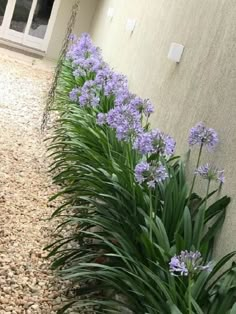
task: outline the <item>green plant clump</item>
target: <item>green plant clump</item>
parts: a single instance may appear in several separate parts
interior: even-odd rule
[[[185,174],[185,164],[180,157],[174,155],[175,141],[171,137],[156,129],[150,129],[149,118],[153,110],[150,100],[144,100],[129,91],[127,80],[124,76],[115,72],[103,61],[100,50],[93,45],[89,36],[85,34],[78,40],[73,38],[61,71],[57,87],[54,108],[59,114],[50,148],[52,163],[51,170],[54,176],[54,181],[61,189],[52,199],[63,196],[64,202],[54,212],[53,217],[61,217],[62,222],[58,227],[58,238],[48,248],[53,268],[58,270],[62,278],[73,281],[74,287],[74,296],[69,304],[60,310],[60,314],[72,307],[79,312],[90,307],[96,313],[175,314],[186,313],[231,314],[236,313],[236,269],[234,263],[229,262],[236,252],[229,253],[218,261],[213,261],[214,240],[223,223],[230,198],[226,196],[220,197],[218,192],[224,181],[223,171],[211,165],[201,165],[201,157],[205,149],[212,150],[218,143],[217,133],[202,123],[197,124],[190,132],[189,139],[191,150],[198,146],[199,155],[192,183],[188,184]],[[204,196],[200,196],[194,192],[197,178],[206,181]]]

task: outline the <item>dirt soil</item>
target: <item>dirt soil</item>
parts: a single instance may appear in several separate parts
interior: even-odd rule
[[[48,202],[48,198],[56,190],[52,185],[51,179],[47,172],[48,168],[46,160],[46,149],[40,129],[44,105],[52,74],[48,71],[37,69],[29,65],[0,57],[0,314],[18,313],[23,314],[35,313],[52,314],[60,307],[63,300],[62,292],[66,289],[53,275],[49,270],[49,261],[45,260],[46,253],[42,250],[51,240],[50,236],[54,229],[53,223],[47,220],[54,209]]]

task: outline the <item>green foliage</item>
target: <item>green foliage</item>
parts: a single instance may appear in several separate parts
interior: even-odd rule
[[[172,276],[169,271],[169,262],[172,256],[183,250],[199,250],[202,254],[205,263],[211,261],[215,238],[225,218],[226,208],[230,201],[229,197],[225,196],[213,202],[214,191],[205,198],[192,193],[188,204],[189,188],[185,175],[185,167],[179,158],[173,158],[165,162],[169,173],[169,178],[150,192],[148,187],[138,185],[134,178],[134,167],[140,159],[139,154],[133,150],[129,143],[118,141],[113,130],[96,124],[96,116],[98,112],[106,112],[114,106],[113,99],[103,96],[100,107],[95,109],[79,107],[69,101],[68,94],[77,85],[83,86],[84,79],[75,80],[70,64],[66,61],[63,66],[58,83],[56,99],[54,109],[60,113],[50,147],[50,155],[53,160],[51,171],[54,176],[54,183],[60,186],[60,192],[51,199],[62,195],[65,201],[55,212],[53,216],[60,216],[64,220],[58,227],[58,239],[48,247],[49,256],[53,258],[52,267],[60,271],[61,276],[75,283],[75,297],[68,306],[73,305],[78,311],[82,308],[93,307],[96,313],[129,313],[152,314],[157,313],[170,314],[188,313],[188,282],[186,278]],[[192,313],[207,313],[212,314],[235,313],[236,289],[235,265],[227,264],[236,252],[232,252],[213,265],[212,273],[201,272],[192,284]],[[64,228],[70,230],[67,237],[63,237],[60,231]],[[67,306],[59,312],[66,312]],[[151,228],[152,238],[148,235]],[[151,205],[152,217],[149,213]]]

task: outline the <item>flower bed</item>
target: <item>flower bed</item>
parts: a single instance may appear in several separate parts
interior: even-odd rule
[[[205,148],[212,150],[217,146],[218,138],[216,131],[200,123],[190,130],[189,143],[192,151],[199,145],[197,166],[193,173],[193,182],[189,185],[185,177],[185,166],[180,157],[174,155],[175,149],[175,142],[173,138],[159,130],[150,128],[149,118],[154,108],[148,99],[142,99],[129,91],[127,78],[111,69],[102,59],[101,51],[94,46],[88,34],[84,34],[80,39],[73,38],[58,81],[54,110],[59,112],[60,118],[55,126],[55,134],[50,148],[54,159],[51,170],[55,173],[54,182],[61,186],[61,192],[54,197],[64,195],[65,202],[55,211],[54,216],[61,216],[64,220],[58,231],[65,226],[71,230],[67,237],[61,237],[48,248],[54,259],[52,266],[60,271],[62,277],[73,281],[76,287],[74,297],[69,305],[79,310],[83,308],[92,307],[96,313],[162,313],[207,313],[211,314],[234,313],[235,309],[236,282],[234,265],[230,266],[221,274],[222,267],[234,256],[235,252],[230,253],[217,262],[212,262],[212,256],[215,237],[225,218],[226,208],[230,201],[229,197],[225,196],[214,202],[213,197],[221,187],[224,181],[223,171],[211,165],[201,165],[201,157],[205,152]],[[195,183],[198,176],[206,180],[206,192],[203,197],[194,193]]]

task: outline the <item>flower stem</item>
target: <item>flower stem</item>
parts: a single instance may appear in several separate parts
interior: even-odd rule
[[[110,160],[112,160],[112,156],[110,148],[111,144],[110,141],[109,132],[108,134],[109,131],[107,127],[106,128],[106,132],[107,144],[108,152]]]
[[[191,283],[192,285],[191,279],[191,275],[189,275],[188,280],[188,313],[191,314],[192,314],[192,306],[191,297],[192,299],[191,292]]]
[[[193,179],[189,194],[188,200],[187,202],[187,206],[189,206],[190,200],[192,194],[196,179],[197,174],[195,172]],[[198,156],[196,167],[196,170],[199,166],[202,152],[203,144],[201,144]]]
[[[149,236],[151,243],[152,241],[152,229],[153,217],[153,213],[152,198],[152,192],[150,188],[149,192],[150,206],[149,210],[150,209],[149,215],[150,219],[150,223]]]
[[[128,166],[130,171],[130,181],[133,197],[133,206],[135,217],[136,215],[136,194],[135,187],[133,183],[134,183],[133,172],[134,174],[134,159],[132,146],[132,142],[130,141],[126,147],[127,151],[128,162]]]
[[[210,179],[208,180],[207,189],[205,203],[205,209],[206,211],[207,203],[208,195],[209,193],[211,180]]]
[[[200,224],[199,234],[202,234],[203,232],[204,226],[204,222],[206,213],[207,205],[207,200],[210,188],[210,186],[211,180],[208,180],[207,187],[206,198],[202,209],[201,210],[203,211],[201,217],[202,215],[201,219]],[[201,243],[201,239],[199,236],[198,245],[197,243],[197,247],[198,249]]]

